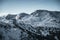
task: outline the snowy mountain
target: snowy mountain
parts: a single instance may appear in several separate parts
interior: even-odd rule
[[[40,10],[36,10],[36,11],[30,14],[23,13],[15,15],[10,14],[6,16],[2,17],[0,17],[0,40],[60,40],[60,35],[59,37],[60,33],[60,15],[59,17],[60,13],[60,12],[56,11]]]
[[[60,13],[60,12],[52,11],[42,10],[38,10],[36,11],[32,13],[31,13],[30,17],[24,19],[23,17],[23,21],[28,24],[30,24],[35,27],[39,26],[43,26],[54,27],[59,27],[60,25],[59,21],[60,23],[60,15],[59,17]]]

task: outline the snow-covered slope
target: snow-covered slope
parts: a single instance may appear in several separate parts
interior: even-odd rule
[[[39,26],[43,26],[54,27],[59,27],[60,25],[60,15],[59,17],[60,13],[60,12],[51,11],[43,10],[38,10],[32,13],[31,14],[28,18],[25,18],[25,17],[22,19],[25,23],[30,24],[35,27]]]

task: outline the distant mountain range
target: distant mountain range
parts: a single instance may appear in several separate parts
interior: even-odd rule
[[[33,12],[31,14],[27,14],[27,13],[21,13],[16,15],[8,14],[7,16],[0,17],[0,40],[22,40],[23,39],[23,40],[30,40],[31,39],[31,40],[35,40],[36,39],[37,40],[37,39],[40,40],[41,39],[41,40],[45,40],[45,38],[46,38],[46,40],[48,40],[48,38],[45,37],[48,37],[47,35],[49,35],[50,36],[50,30],[51,32],[56,33],[52,31],[57,31],[58,30],[58,33],[57,34],[59,34],[60,31],[60,11],[36,10],[35,12]],[[56,37],[57,40],[60,36],[57,37],[57,36]],[[55,36],[52,35],[54,38]],[[53,40],[56,40],[52,38]],[[42,37],[43,39],[41,39]],[[51,39],[49,39],[49,40],[51,40]],[[53,34],[56,35],[56,34]],[[6,37],[4,38],[4,37]],[[2,34],[3,33],[3,34]],[[50,38],[50,37],[49,38]],[[23,38],[24,38],[24,39]]]
[[[8,14],[5,18],[7,20],[17,19],[18,20],[19,19],[24,22],[24,23],[29,24],[35,27],[39,26],[43,26],[54,27],[59,27],[60,25],[60,11],[54,11],[42,10],[36,10],[36,11],[30,14],[25,13],[21,13],[17,15]],[[3,20],[3,19],[2,18],[2,20]]]

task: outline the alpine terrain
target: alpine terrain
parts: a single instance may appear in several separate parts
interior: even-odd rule
[[[0,40],[60,40],[60,11],[55,11],[41,10],[37,10],[31,13],[32,14],[22,13],[14,15],[10,14],[9,14],[6,16],[4,16],[0,17]]]

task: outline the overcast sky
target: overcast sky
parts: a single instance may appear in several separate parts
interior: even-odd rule
[[[29,14],[36,10],[41,9],[54,11],[60,11],[60,3],[59,5],[60,1],[58,0],[12,0],[14,1],[10,0],[4,0],[0,1],[0,17],[1,15],[12,14],[17,14],[22,12],[29,13]]]

